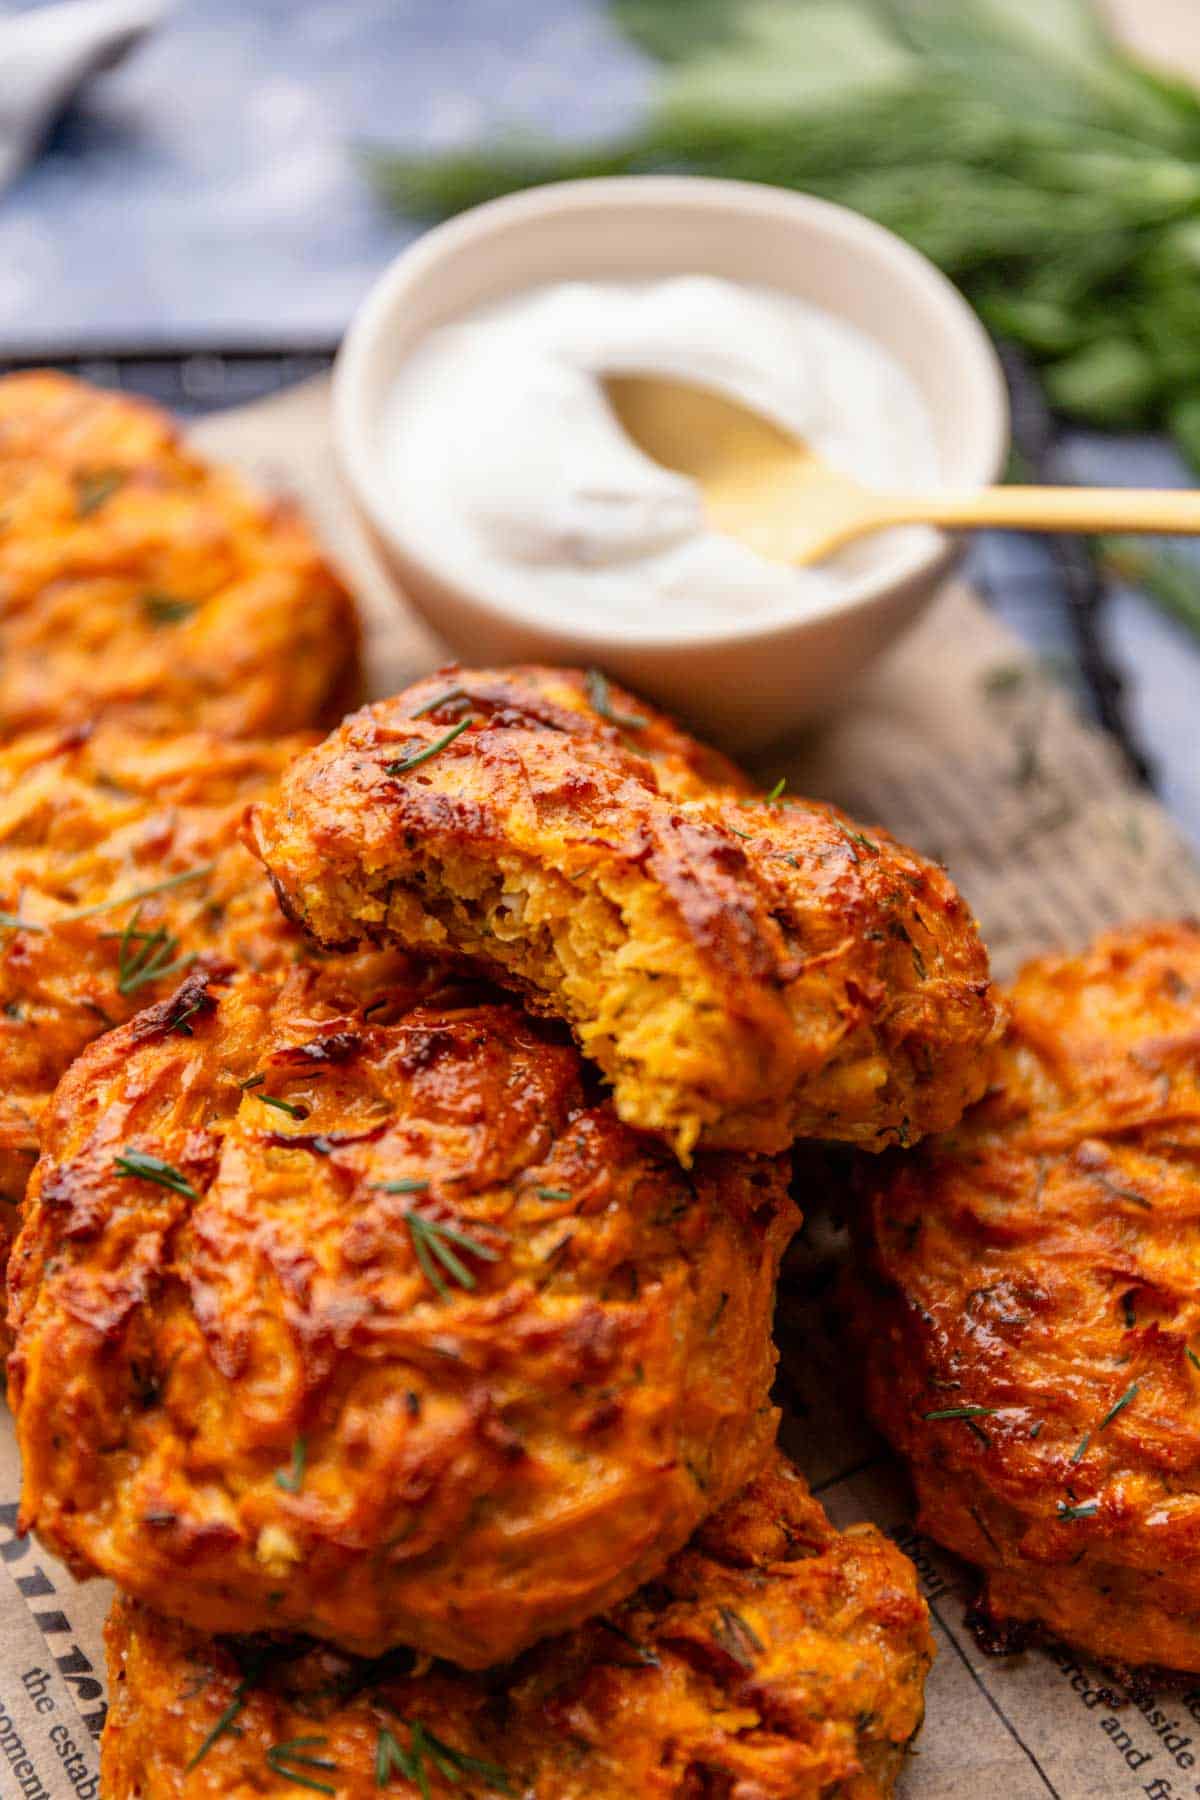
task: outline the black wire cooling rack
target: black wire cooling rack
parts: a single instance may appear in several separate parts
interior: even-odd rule
[[[1045,642],[1045,608],[1053,609],[1084,705],[1118,744],[1133,776],[1144,785],[1152,782],[1151,766],[1127,719],[1122,677],[1108,656],[1105,641],[1106,586],[1082,538],[1062,535],[1041,540],[1050,560],[1048,574],[1033,581],[1008,559],[983,555],[971,558],[970,576],[988,601],[1019,629],[1028,619],[1031,601],[1041,610],[1038,638]],[[186,417],[263,398],[329,369],[335,346],[320,344],[274,350],[253,346],[178,350],[94,350],[0,359],[0,373],[51,365],[95,384],[145,396]],[[1047,483],[1060,479],[1060,431],[1030,370],[1018,355],[1000,347],[1012,405],[1014,449],[1030,479]]]

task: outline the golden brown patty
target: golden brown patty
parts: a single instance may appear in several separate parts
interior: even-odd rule
[[[771,1313],[778,1260],[795,1223],[784,1160],[712,1157],[686,1176],[666,1150],[619,1124],[561,1029],[462,993],[416,1005],[412,992],[356,992],[337,962],[287,977],[190,978],[179,994],[91,1046],[60,1085],[10,1267],[15,1337],[9,1384],[24,1460],[23,1518],[80,1573],[100,1572],[205,1630],[302,1629],[368,1655],[403,1642],[475,1667],[493,1662],[620,1599],[647,1578],[760,1466],[773,1441]]]
[[[474,1677],[438,1665],[417,1679],[404,1657],[363,1665],[301,1641],[211,1641],[122,1599],[107,1627],[112,1701],[101,1752],[106,1800],[236,1800],[292,1794],[299,1784],[349,1800],[374,1800],[381,1790],[396,1796],[522,1796],[529,1800],[690,1800],[701,1795],[742,1795],[748,1800],[878,1800],[889,1794],[922,1715],[924,1678],[934,1651],[912,1567],[872,1526],[836,1533],[796,1472],[779,1458],[668,1564],[660,1579],[609,1616],[531,1652],[515,1666]]]
[[[114,717],[163,732],[203,728],[242,737],[334,723],[358,695],[358,629],[353,604],[323,560],[306,525],[292,506],[259,498],[231,473],[211,467],[186,449],[168,418],[144,401],[97,390],[48,371],[0,379],[0,737],[41,726]]]
[[[985,953],[969,911],[941,870],[878,832],[864,833],[835,809],[798,799],[750,800],[732,772],[638,701],[577,672],[531,668],[497,673],[450,670],[355,715],[292,770],[277,800],[254,809],[253,836],[288,911],[325,945],[374,940],[465,959],[563,1018],[612,1084],[621,1118],[667,1137],[685,1157],[694,1144],[777,1151],[801,1135],[853,1140],[873,1149],[951,1124],[983,1087],[982,1055],[996,1022]]]
[[[37,1152],[40,1120],[58,1081],[73,1059],[100,1033],[173,991],[194,959],[274,967],[304,954],[304,941],[283,918],[259,866],[237,839],[245,803],[267,790],[309,739],[235,744],[201,733],[161,740],[111,725],[94,732],[33,733],[0,749],[0,1235],[11,1237],[12,1205],[19,1200]]]
[[[868,1294],[859,1314],[875,1417],[912,1466],[924,1531],[982,1567],[988,1610],[997,1621],[1039,1621],[1067,1641],[1104,1659],[1200,1671],[1200,929],[1191,925],[1152,925],[1109,933],[1081,956],[1049,958],[1029,965],[1011,991],[1012,1020],[987,1097],[953,1133],[909,1157],[863,1167]]]

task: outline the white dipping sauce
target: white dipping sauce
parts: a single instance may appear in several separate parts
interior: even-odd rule
[[[633,283],[571,283],[533,288],[433,332],[403,361],[382,413],[380,443],[396,526],[425,562],[445,579],[539,623],[634,641],[699,636],[824,610],[857,578],[895,556],[896,533],[869,539],[817,568],[794,569],[770,562],[707,526],[697,485],[649,460],[626,436],[610,409],[599,379],[604,374],[660,374],[713,387],[755,407],[838,467],[870,486],[893,489],[937,485],[940,473],[931,423],[912,379],[878,344],[852,326],[788,294],[704,275]]]

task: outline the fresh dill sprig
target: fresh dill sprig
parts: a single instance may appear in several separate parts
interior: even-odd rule
[[[794,1],[610,0],[618,25],[662,63],[654,97],[631,128],[597,141],[565,144],[518,133],[434,156],[368,149],[366,169],[385,199],[410,215],[445,215],[519,188],[557,180],[671,169],[800,189],[854,208],[906,238],[960,284],[992,330],[1042,366],[1049,397],[1059,410],[1103,428],[1166,425],[1186,456],[1200,463],[1200,351],[1194,330],[1197,300],[1196,212],[1200,193],[1200,100],[1187,84],[1144,67],[1109,36],[1089,0],[1003,6],[992,0],[924,0],[920,6],[857,0],[817,8]]]
[[[156,1184],[194,1200],[200,1197],[197,1191],[181,1172],[171,1164],[152,1154],[134,1149],[128,1149],[114,1158],[114,1168],[120,1177],[142,1179]]]
[[[373,1184],[378,1191],[394,1194],[411,1194],[424,1192],[428,1190],[430,1183],[429,1177],[412,1177]]]
[[[541,1186],[535,1186],[533,1191],[538,1198],[557,1201],[569,1201],[572,1197],[571,1191],[566,1189]]]
[[[998,1409],[994,1407],[983,1405],[963,1405],[954,1407],[932,1410],[921,1415],[924,1421],[965,1420],[994,1416]]]
[[[1091,1431],[1085,1431],[1083,1437],[1070,1458],[1071,1466],[1077,1466],[1087,1451],[1091,1440]]]
[[[397,775],[413,769],[427,761],[453,742],[473,724],[477,722],[474,715],[469,715],[457,723],[433,743],[408,752],[401,757],[388,762],[383,766],[388,775]]]
[[[768,805],[776,803],[783,798],[787,785],[787,779],[785,775],[779,779],[765,797],[765,801]]]

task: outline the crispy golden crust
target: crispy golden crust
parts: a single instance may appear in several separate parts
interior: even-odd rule
[[[521,1795],[526,1800],[689,1800],[702,1794],[774,1800],[879,1800],[891,1793],[907,1744],[922,1722],[924,1678],[934,1651],[911,1564],[871,1526],[837,1534],[795,1471],[779,1458],[669,1563],[661,1579],[610,1616],[531,1652],[514,1667],[472,1677],[437,1665],[421,1679],[404,1672],[405,1662],[365,1666],[304,1643],[213,1643],[124,1600],[116,1603],[107,1631],[112,1702],[101,1751],[106,1800],[241,1800],[296,1791],[283,1769],[306,1775],[342,1800],[374,1800],[381,1765],[389,1795],[415,1797],[423,1777],[431,1797]],[[225,1729],[196,1763],[200,1748],[233,1706],[238,1734]]]
[[[277,801],[253,809],[252,835],[289,913],[327,945],[372,939],[468,960],[567,1021],[612,1085],[621,1118],[667,1137],[685,1157],[694,1144],[775,1152],[800,1135],[850,1139],[873,1149],[951,1124],[983,1088],[982,1054],[996,1024],[985,953],[968,910],[942,871],[878,832],[867,836],[833,808],[803,801],[750,799],[729,769],[622,691],[596,694],[579,672],[528,669],[497,673],[450,670],[355,715],[290,773]]]
[[[225,735],[247,736],[334,724],[359,693],[358,630],[353,603],[321,557],[307,527],[294,507],[255,496],[234,474],[213,468],[185,449],[169,419],[146,402],[97,390],[48,371],[0,379],[0,737],[38,727],[113,717],[164,732],[206,728]]]
[[[988,1095],[954,1133],[913,1155],[863,1168],[867,1293],[858,1313],[866,1349],[871,1407],[881,1426],[910,1462],[921,1505],[921,1528],[984,1569],[987,1608],[997,1621],[1039,1621],[1065,1640],[1106,1660],[1200,1671],[1200,939],[1195,925],[1152,925],[1109,933],[1081,956],[1049,958],[1029,965],[1011,991],[1012,1021]],[[940,1419],[928,1415],[963,1407],[985,1411]]]
[[[57,1082],[73,1059],[100,1033],[175,989],[191,960],[273,967],[304,955],[304,941],[283,918],[259,866],[239,842],[238,827],[245,804],[270,787],[310,739],[234,744],[201,732],[166,740],[106,725],[93,732],[35,733],[0,748],[0,1200],[0,1229],[11,1236],[12,1206],[19,1201],[38,1149],[40,1121]]]
[[[409,991],[364,994],[335,962],[278,976],[193,977],[179,995],[97,1042],[60,1085],[12,1261],[10,1392],[24,1460],[23,1519],[80,1572],[97,1571],[206,1630],[302,1629],[371,1655],[402,1641],[474,1667],[489,1664],[618,1600],[647,1578],[758,1468],[773,1442],[771,1313],[778,1260],[795,1223],[784,1160],[712,1157],[687,1177],[665,1150],[620,1125],[560,1028],[531,1021],[517,1008],[452,994],[420,1006]],[[122,1173],[117,1157],[147,1151],[179,1173],[172,1187]],[[170,1028],[186,1001],[190,1037]]]

